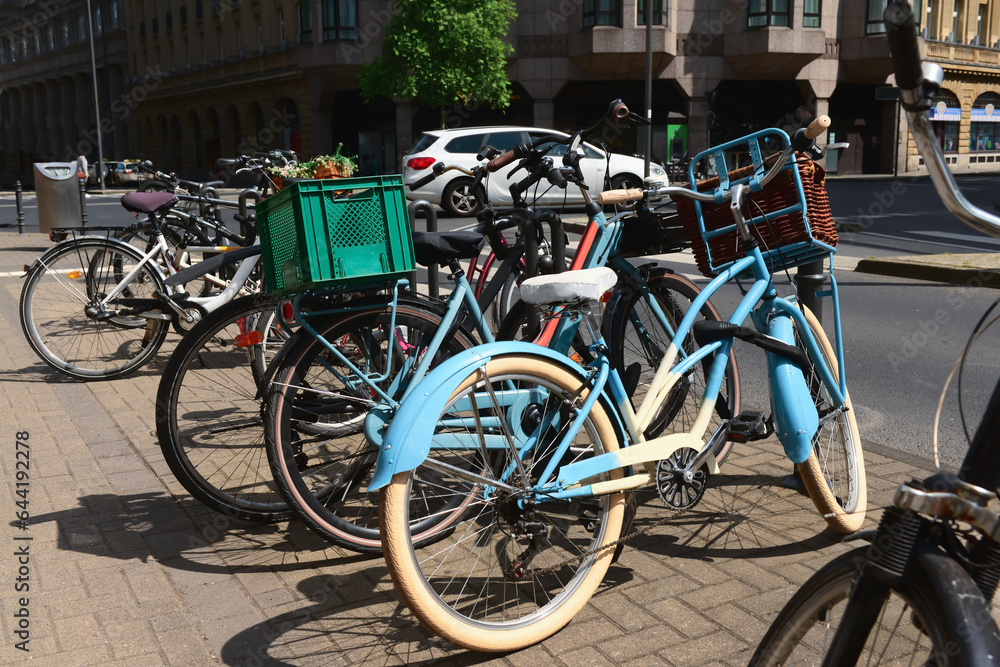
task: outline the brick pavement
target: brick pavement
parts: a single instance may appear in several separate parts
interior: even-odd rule
[[[696,510],[633,540],[586,609],[563,631],[538,646],[507,656],[485,656],[456,650],[425,632],[396,600],[383,561],[331,548],[298,524],[252,525],[214,514],[184,494],[163,462],[154,434],[153,400],[160,372],[178,337],[172,335],[155,360],[130,378],[100,383],[71,383],[50,370],[29,350],[18,325],[19,267],[50,244],[44,236],[0,233],[0,433],[4,479],[0,564],[1,664],[17,663],[30,657],[38,665],[335,665],[455,664],[524,665],[679,665],[744,664],[772,618],[795,590],[819,565],[846,548],[824,526],[807,498],[778,485],[775,478],[789,470],[776,441],[737,449]],[[16,431],[30,432],[30,592],[12,595],[17,572],[14,537],[26,534],[14,529],[14,439]],[[923,471],[908,464],[866,451],[871,526],[898,483]],[[30,655],[14,649],[17,597],[29,597]],[[656,522],[663,512],[654,498],[646,498],[637,521],[638,528]]]

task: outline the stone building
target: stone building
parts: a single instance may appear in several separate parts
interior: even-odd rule
[[[94,77],[92,70],[87,3],[79,0],[0,0],[0,171],[11,173],[28,173],[34,161],[67,160],[81,154],[96,156],[97,132]],[[90,5],[93,28],[97,79],[96,94],[101,105],[104,150],[107,155],[126,155],[130,153],[129,126],[127,49],[122,0],[91,0]]]
[[[653,1],[653,158],[665,162],[765,126],[795,127],[819,113],[831,114],[833,139],[852,143],[850,149],[829,163],[840,173],[880,173],[920,169],[919,158],[902,137],[896,100],[878,92],[892,79],[881,19],[884,0],[522,0],[508,37],[515,50],[507,66],[515,95],[507,111],[456,106],[445,114],[448,126],[511,123],[570,129],[593,122],[617,96],[638,112],[643,109],[645,58],[645,1]],[[206,174],[216,159],[261,148],[288,147],[308,156],[333,150],[340,143],[359,156],[364,173],[398,172],[400,157],[424,130],[439,125],[439,112],[404,99],[362,103],[356,78],[362,63],[378,55],[393,3],[387,0],[89,0],[94,11],[102,10],[103,32],[96,38],[101,115],[110,118],[114,158],[147,158],[166,169]],[[22,169],[29,160],[61,156],[64,147],[85,146],[97,123],[88,107],[89,53],[77,27],[86,12],[82,0],[0,0],[0,152],[5,170]],[[941,62],[948,73],[938,113],[942,140],[958,169],[1000,170],[992,113],[1000,99],[1000,0],[920,0],[917,4],[927,57]],[[632,131],[616,139],[616,151],[638,152],[642,137]],[[39,10],[48,18],[29,30]]]

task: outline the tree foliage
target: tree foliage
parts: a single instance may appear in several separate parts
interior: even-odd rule
[[[493,108],[504,109],[510,104],[510,85],[505,71],[506,59],[514,50],[504,40],[509,24],[517,16],[513,0],[397,0],[398,11],[389,22],[385,33],[384,56],[364,65],[360,74],[361,92],[366,101],[378,96],[418,98],[423,105],[442,108],[457,102],[464,104],[487,103]]]

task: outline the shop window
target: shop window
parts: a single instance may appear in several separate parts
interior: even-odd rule
[[[1000,94],[990,92],[980,95],[974,102],[971,112],[970,141],[969,148],[970,152],[1000,151]]]
[[[961,106],[957,97],[949,91],[942,90],[940,94],[932,98],[932,106],[928,113],[928,117],[932,122],[932,126],[942,148],[946,152],[957,152],[959,128],[961,117]]]

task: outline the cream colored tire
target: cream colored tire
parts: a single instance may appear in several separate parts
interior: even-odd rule
[[[797,465],[809,495],[821,515],[834,530],[841,533],[852,533],[860,528],[866,515],[867,489],[862,447],[854,410],[849,395],[845,399],[845,412],[823,423],[821,406],[821,423],[813,442],[813,451],[805,462]],[[806,319],[828,366],[839,379],[836,355],[821,325],[809,309],[803,308]],[[819,396],[814,391],[813,400],[828,400],[826,390],[813,379],[806,377],[807,385],[818,388]]]
[[[480,486],[476,486],[477,500],[451,533],[432,545],[414,548],[409,527],[411,499],[418,510],[423,497],[416,489],[421,484],[433,489],[444,488],[439,480],[428,477],[436,472],[418,467],[415,471],[397,473],[380,494],[380,520],[384,556],[396,590],[413,614],[431,631],[454,644],[474,651],[497,652],[518,650],[544,640],[565,626],[584,607],[603,579],[615,551],[608,547],[581,559],[569,579],[553,576],[550,581],[566,582],[565,589],[547,600],[536,612],[522,615],[520,606],[513,620],[495,619],[505,612],[488,599],[497,595],[496,604],[518,604],[532,592],[548,584],[545,574],[530,582],[512,582],[509,577],[487,578],[489,585],[483,586],[492,618],[483,619],[466,616],[462,591],[451,608],[447,583],[441,595],[434,587],[458,578],[455,574],[442,573],[444,554],[453,552],[461,567],[471,558],[457,555],[460,550],[479,549],[476,553],[497,560],[497,568],[512,538],[501,525],[504,515],[499,494],[490,499]],[[564,543],[585,553],[619,540],[624,512],[624,494],[620,492],[593,499],[598,506],[596,528],[580,528],[581,520],[572,515],[569,503],[539,503],[538,508],[560,530],[549,533],[549,543],[531,562],[532,569],[543,570],[550,563],[565,563],[565,553],[556,553]],[[559,391],[571,396],[581,385],[578,375],[552,361],[531,357],[510,356],[491,359],[486,365],[486,373],[494,383],[501,377],[516,383],[544,383],[552,392]],[[592,439],[593,453],[617,451],[618,447],[616,432],[600,403],[595,405],[575,444]],[[452,401],[484,379],[482,370],[475,371],[453,394]],[[537,459],[533,456],[523,459],[529,474]],[[568,519],[557,523],[554,517],[564,506]],[[502,471],[507,465],[501,461],[483,466]],[[604,476],[605,480],[621,478],[621,469]],[[579,533],[586,545],[578,545],[570,537]],[[434,581],[429,581],[420,563],[424,563]],[[463,581],[473,590],[471,572]],[[506,450],[491,454],[494,458],[508,454]],[[434,568],[434,558],[442,558],[442,565]],[[474,539],[468,537],[471,526],[475,526]],[[477,612],[479,602],[474,600],[471,609]],[[543,452],[546,440],[539,437]],[[541,509],[554,505],[553,512]],[[478,569],[482,561],[472,560]],[[455,493],[470,493],[469,488]]]

